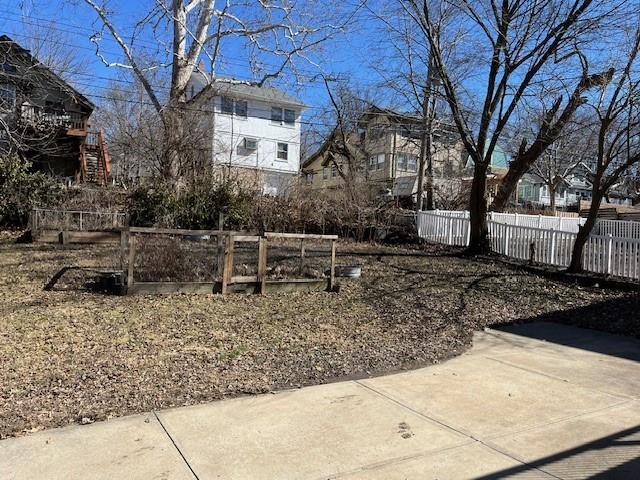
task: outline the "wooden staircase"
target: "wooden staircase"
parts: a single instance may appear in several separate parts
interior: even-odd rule
[[[103,186],[108,184],[110,172],[110,161],[103,130],[96,132],[89,131],[81,146],[80,161],[80,168],[77,177],[78,183],[94,183]]]

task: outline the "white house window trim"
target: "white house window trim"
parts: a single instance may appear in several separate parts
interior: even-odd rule
[[[224,115],[228,115],[230,117],[234,117],[241,120],[246,120],[248,117],[248,110],[249,108],[248,101],[240,99],[235,99],[232,97],[224,96],[220,96],[220,113]],[[244,109],[238,107],[240,106],[244,106]]]
[[[290,127],[294,127],[296,122],[297,114],[295,110],[283,107],[275,106],[271,106],[271,113],[270,117],[271,123],[283,126]]]
[[[322,179],[324,180],[328,180],[330,175],[330,171],[329,167],[325,166],[324,166],[322,170]]]
[[[276,149],[276,160],[279,161],[284,162],[288,162],[289,158],[289,144],[284,142],[277,142]]]

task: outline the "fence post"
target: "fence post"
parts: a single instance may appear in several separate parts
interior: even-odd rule
[[[515,220],[514,222],[517,227],[519,224],[519,216],[517,212],[513,215],[515,215]]]
[[[503,248],[504,253],[503,254],[508,257],[509,253],[510,232],[511,227],[507,224],[505,224],[504,227],[505,236],[504,241],[504,250]]]
[[[447,244],[449,245],[453,245],[453,225],[454,219],[455,218],[452,217],[448,218],[448,231]]]
[[[466,229],[466,234],[465,247],[468,247],[470,243],[470,238],[471,232],[470,221],[467,219],[466,223],[465,221]]]
[[[542,222],[542,215],[540,214],[538,214],[538,223],[537,227],[540,228],[541,228]]]
[[[611,275],[612,257],[612,250],[613,238],[611,234],[607,234],[607,240],[605,252],[606,257],[605,272],[607,275]]]
[[[81,210],[79,213],[79,230],[82,231],[83,231],[83,213]]]
[[[135,238],[135,234],[129,232],[128,237],[128,246],[129,250],[128,255],[127,284],[128,291],[134,284],[134,272],[135,250],[136,245]]]
[[[262,237],[259,240],[258,260],[257,279],[258,287],[261,294],[266,294],[266,281],[267,259],[267,239]]]
[[[331,292],[335,291],[335,273],[336,251],[336,241],[332,239],[331,244],[331,261],[330,272],[329,289]]]
[[[555,255],[556,247],[556,231],[555,229],[551,229],[551,244],[550,261],[551,265],[555,265],[556,253]]]
[[[558,221],[558,230],[562,230],[562,217],[560,216],[557,217]]]

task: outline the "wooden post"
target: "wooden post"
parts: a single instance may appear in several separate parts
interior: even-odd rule
[[[233,274],[233,259],[234,241],[233,237],[230,233],[227,237],[224,259],[224,264],[222,280],[222,287],[221,292],[223,295],[227,293],[227,289]]]
[[[82,231],[83,231],[83,213],[81,210],[79,213],[79,230]]]
[[[332,239],[331,244],[331,258],[330,277],[329,291],[334,291],[335,285],[335,271],[336,249],[336,241]]]
[[[120,232],[120,269],[123,273],[125,270],[125,265],[127,265],[125,254],[126,254],[127,240],[127,232],[124,228]]]
[[[224,273],[224,235],[221,233],[217,233],[217,257],[216,270],[215,274],[216,278],[222,277]]]
[[[304,239],[300,239],[300,261],[299,272],[301,276],[303,271],[304,266],[305,256],[305,250]]]
[[[267,260],[267,248],[268,240],[265,238],[260,238],[259,243],[258,256],[258,260],[257,279],[259,291],[262,295],[266,293],[266,282]]]
[[[128,246],[129,250],[128,255],[127,283],[127,288],[130,289],[134,284],[134,272],[135,250],[136,245],[135,238],[135,234],[129,233],[128,238]]]

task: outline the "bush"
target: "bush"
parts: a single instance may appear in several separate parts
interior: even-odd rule
[[[175,217],[177,202],[174,189],[169,185],[161,181],[151,181],[140,185],[131,193],[128,203],[128,209],[131,225],[148,227],[153,226],[162,226],[173,227]]]
[[[128,208],[132,225],[192,229],[216,229],[218,225],[219,212],[224,210],[225,229],[239,229],[250,228],[252,210],[256,194],[243,188],[236,182],[217,182],[210,178],[204,177],[178,189],[162,181],[152,181],[141,185],[133,191],[129,199]]]
[[[24,227],[28,224],[29,215],[32,209],[38,207],[48,207],[58,204],[63,196],[64,186],[54,178],[40,172],[30,172],[31,163],[14,156],[0,156],[0,226],[19,227]]]

